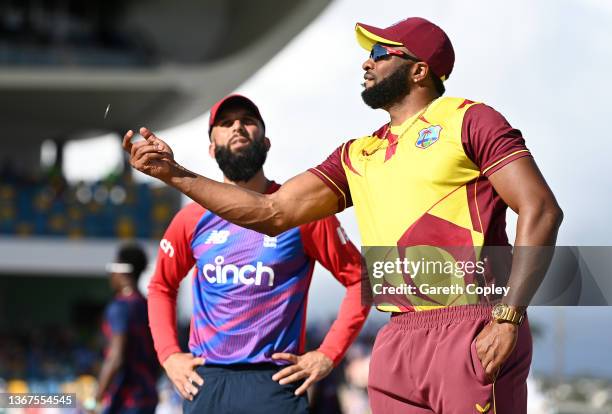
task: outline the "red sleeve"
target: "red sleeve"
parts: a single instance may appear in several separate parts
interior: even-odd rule
[[[195,263],[191,247],[192,236],[196,225],[204,212],[203,208],[193,202],[177,213],[167,229],[159,246],[155,271],[148,288],[148,311],[150,327],[158,359],[162,363],[173,353],[181,352],[178,340],[176,324],[176,303],[179,285],[181,281],[187,274]]]
[[[508,122],[499,112],[484,104],[476,104],[466,110],[462,126],[462,144],[467,155],[480,169],[481,173],[487,177],[511,162],[519,158],[531,155],[519,130],[512,128]]]
[[[307,255],[321,263],[346,289],[346,293],[341,304],[337,317],[323,341],[318,350],[332,359],[335,366],[339,363],[348,348],[358,335],[368,315],[370,309],[369,305],[363,305],[361,298],[361,254],[349,239],[335,216],[331,216],[324,219],[307,224],[300,227],[302,238]]]
[[[347,152],[352,140],[336,148],[327,159],[317,166],[308,170],[318,177],[335,193],[338,198],[338,212],[342,211],[346,208],[352,206],[352,201],[346,174],[342,165],[343,150],[346,158]]]

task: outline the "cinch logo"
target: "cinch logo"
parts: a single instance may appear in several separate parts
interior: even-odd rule
[[[241,284],[250,285],[254,284],[258,286],[261,285],[262,277],[267,274],[268,278],[268,286],[273,286],[274,280],[274,269],[263,265],[263,262],[259,261],[256,266],[250,265],[245,265],[240,267],[230,264],[223,265],[225,260],[223,256],[217,256],[214,260],[215,264],[205,264],[202,268],[202,273],[209,283],[226,284],[229,276],[232,277],[232,284],[243,283]]]

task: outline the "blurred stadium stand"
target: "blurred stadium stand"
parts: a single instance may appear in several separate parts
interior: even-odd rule
[[[5,168],[0,179],[0,234],[22,237],[35,236],[53,236],[73,239],[98,237],[128,239],[134,238],[159,239],[174,214],[180,206],[180,195],[167,187],[153,187],[144,183],[134,183],[129,175],[108,178],[100,181],[69,184],[60,173],[51,172],[47,174],[29,177],[16,175]]]

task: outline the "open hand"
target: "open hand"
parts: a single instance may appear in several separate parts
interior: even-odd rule
[[[333,361],[320,351],[312,351],[299,356],[288,353],[276,353],[271,356],[276,360],[285,360],[293,363],[278,372],[271,378],[275,381],[277,381],[281,384],[286,384],[306,378],[303,384],[295,391],[295,395],[301,395],[314,383],[329,375],[333,368]]]

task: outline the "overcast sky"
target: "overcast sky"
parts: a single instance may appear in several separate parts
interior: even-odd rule
[[[361,100],[362,63],[368,55],[355,42],[354,25],[357,21],[384,27],[409,16],[422,16],[438,24],[448,33],[455,48],[456,60],[454,71],[446,83],[448,96],[459,96],[487,103],[505,115],[510,123],[521,130],[531,151],[565,212],[565,219],[559,237],[560,245],[612,245],[611,205],[612,201],[612,138],[606,133],[611,110],[606,98],[612,97],[609,78],[612,61],[612,2],[592,0],[517,0],[506,2],[485,0],[471,1],[444,0],[423,2],[393,1],[338,0],[274,58],[236,91],[252,98],[260,107],[272,145],[266,166],[267,176],[281,182],[321,161],[343,141],[370,133],[388,120],[386,112],[370,110]],[[214,178],[220,178],[216,165],[207,154],[207,112],[200,117],[182,126],[158,133],[173,147],[177,160],[188,168]],[[336,302],[342,291],[327,273],[316,272],[312,293],[323,300],[310,301],[310,316],[320,316],[324,310],[316,307],[316,303]],[[107,168],[118,148],[105,141],[95,149],[102,159],[99,167]],[[353,211],[349,210],[339,216],[355,244],[360,243]],[[68,175],[84,175],[92,167],[75,161],[67,165]],[[507,231],[513,240],[515,220],[511,214]],[[70,160],[77,150],[75,144],[65,156]],[[79,143],[81,150],[91,151],[92,147]]]

